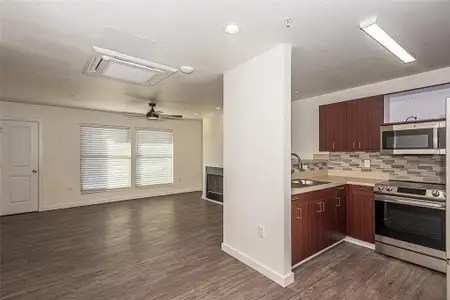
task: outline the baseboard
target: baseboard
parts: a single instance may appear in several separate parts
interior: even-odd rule
[[[345,239],[345,241],[359,246],[365,247],[370,249],[375,250],[375,245],[367,242],[363,241],[347,236]]]
[[[294,269],[310,260],[311,260],[316,257],[325,252],[338,245],[344,241],[346,240],[344,239],[342,239],[334,244],[322,250],[307,258],[298,263],[293,266],[292,265],[292,269]]]
[[[41,207],[38,211],[45,211],[61,209],[86,206],[92,205],[124,201],[155,197],[160,196],[172,195],[193,192],[197,192],[203,190],[200,188],[190,188],[188,189],[182,189],[171,191],[166,192],[154,193],[150,195],[135,195],[125,196],[113,198],[107,197],[105,193],[105,199],[98,199],[87,201],[81,202],[75,202],[59,204]]]
[[[203,199],[203,200],[211,202],[216,204],[223,205],[223,203],[218,201],[217,201],[207,198],[206,198],[203,194],[201,198]]]
[[[286,275],[282,275],[274,271],[250,257],[243,253],[223,243],[222,243],[221,247],[223,251],[237,259],[243,263],[259,272],[270,279],[283,287],[286,287],[294,282],[294,275],[291,271]]]

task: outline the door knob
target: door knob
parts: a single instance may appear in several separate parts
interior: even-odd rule
[[[35,169],[33,170],[32,171],[33,174],[37,173],[37,170]]]

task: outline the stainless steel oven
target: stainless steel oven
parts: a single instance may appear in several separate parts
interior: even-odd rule
[[[390,181],[375,186],[375,231],[376,251],[388,255],[443,272],[447,271],[445,258],[446,250],[446,221],[445,216],[446,202],[445,185]]]
[[[405,123],[385,124],[380,127],[381,143],[381,153],[386,154],[445,154],[446,145],[445,141],[446,127],[446,123],[445,119],[441,119],[437,120],[417,121]]]

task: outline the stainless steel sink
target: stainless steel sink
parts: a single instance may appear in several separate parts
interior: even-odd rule
[[[307,179],[294,179],[292,180],[291,181],[291,188],[300,188],[314,186],[318,185],[327,184],[331,182],[320,181]]]

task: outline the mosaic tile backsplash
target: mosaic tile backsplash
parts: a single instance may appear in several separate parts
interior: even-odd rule
[[[328,168],[328,163],[326,162],[306,162],[302,164],[307,167],[307,170],[304,171],[326,171]]]
[[[446,177],[446,168],[445,155],[422,155],[416,156],[404,155],[406,156],[398,155],[393,156],[387,155],[382,155],[379,153],[354,152],[348,153],[345,152],[341,153],[329,153],[328,170],[334,170],[372,172],[388,173],[391,180],[401,180],[436,183],[445,183]],[[363,166],[364,160],[370,160],[370,169]]]

